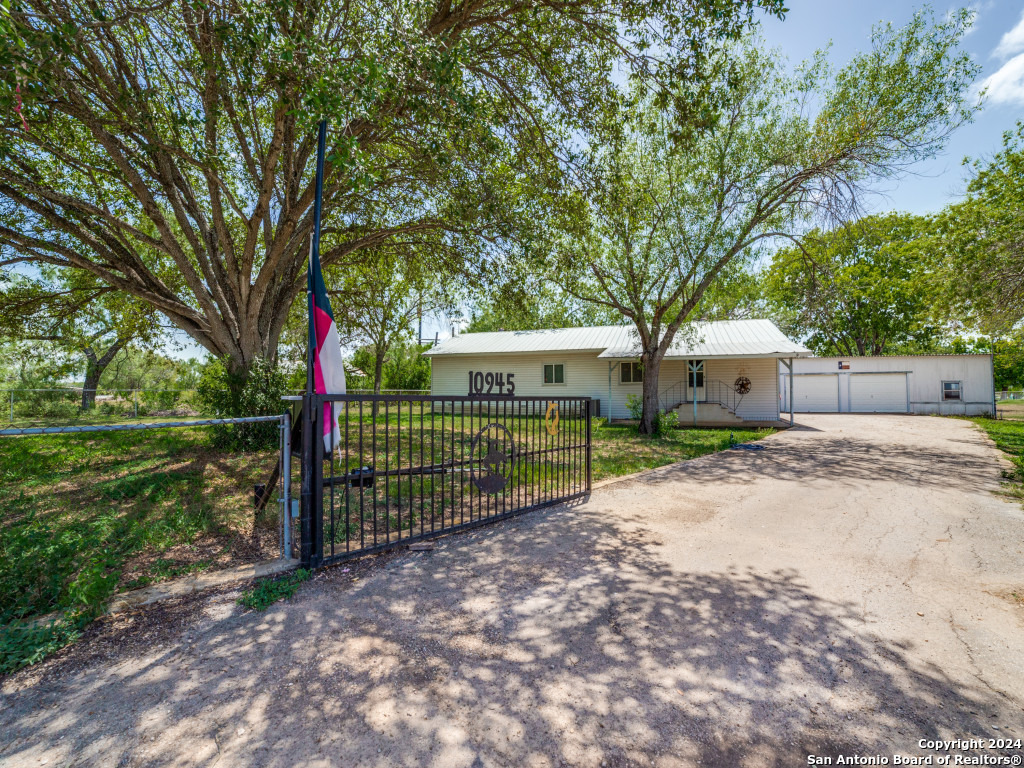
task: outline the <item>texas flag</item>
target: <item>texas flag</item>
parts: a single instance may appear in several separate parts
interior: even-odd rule
[[[346,385],[339,334],[335,323],[321,269],[319,255],[311,243],[310,254],[310,267],[311,289],[309,319],[309,330],[311,342],[315,345],[314,366],[314,389],[317,394],[346,394]],[[323,438],[326,452],[340,446],[340,435],[337,416],[337,403],[324,404],[323,423]]]

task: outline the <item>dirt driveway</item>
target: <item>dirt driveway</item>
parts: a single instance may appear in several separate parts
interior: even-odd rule
[[[64,659],[5,681],[0,696],[0,764],[7,766],[554,766],[806,766],[808,754],[922,754],[919,739],[1024,737],[1024,611],[1011,594],[1024,590],[1024,513],[996,496],[1002,459],[970,422],[927,417],[819,416],[801,418],[805,427],[770,437],[763,451],[731,451],[597,491],[586,504],[538,513],[440,542],[432,553],[398,553],[346,571],[334,568],[265,614],[241,613],[230,591],[181,607],[141,613],[131,631],[153,631],[143,644],[120,644],[115,628],[89,639]],[[1013,756],[1020,751],[982,748],[973,754]]]

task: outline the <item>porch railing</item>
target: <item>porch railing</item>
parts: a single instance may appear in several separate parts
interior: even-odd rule
[[[734,415],[744,396],[737,393],[733,386],[719,380],[711,380],[705,379],[703,388],[703,396],[697,399],[697,403],[709,403],[718,404]],[[673,410],[681,406],[693,403],[693,389],[687,386],[685,379],[659,392],[659,409],[664,411]]]

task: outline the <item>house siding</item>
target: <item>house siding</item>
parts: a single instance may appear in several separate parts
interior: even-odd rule
[[[906,373],[909,411],[916,414],[960,415],[980,415],[991,414],[993,410],[994,386],[991,355],[944,355],[806,358],[794,360],[794,374],[834,374],[838,375],[839,412],[850,412],[850,381],[852,375],[874,373]],[[962,385],[962,401],[943,401],[942,396],[942,381],[960,381]],[[839,362],[849,364],[849,370],[839,370]],[[785,374],[785,369],[781,369],[779,374]]]
[[[478,371],[513,374],[516,396],[543,397],[573,397],[586,396],[601,401],[601,415],[619,419],[628,418],[627,399],[630,395],[641,396],[642,384],[620,384],[618,361],[597,358],[601,350],[585,352],[510,353],[489,355],[436,355],[431,358],[431,394],[463,396],[468,394],[468,371]],[[746,375],[752,382],[751,391],[740,400],[737,414],[740,418],[757,421],[776,420],[779,413],[778,381],[775,358],[745,358],[741,359],[708,359],[705,364],[705,376],[708,381],[721,381],[731,386],[739,375]],[[667,360],[662,363],[659,378],[659,390],[663,391],[686,380],[686,362],[682,360]],[[543,365],[563,363],[565,383],[561,385],[543,385]]]

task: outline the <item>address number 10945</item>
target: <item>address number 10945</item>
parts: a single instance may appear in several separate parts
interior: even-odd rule
[[[511,396],[515,394],[514,373],[469,371],[469,395],[494,394]]]

